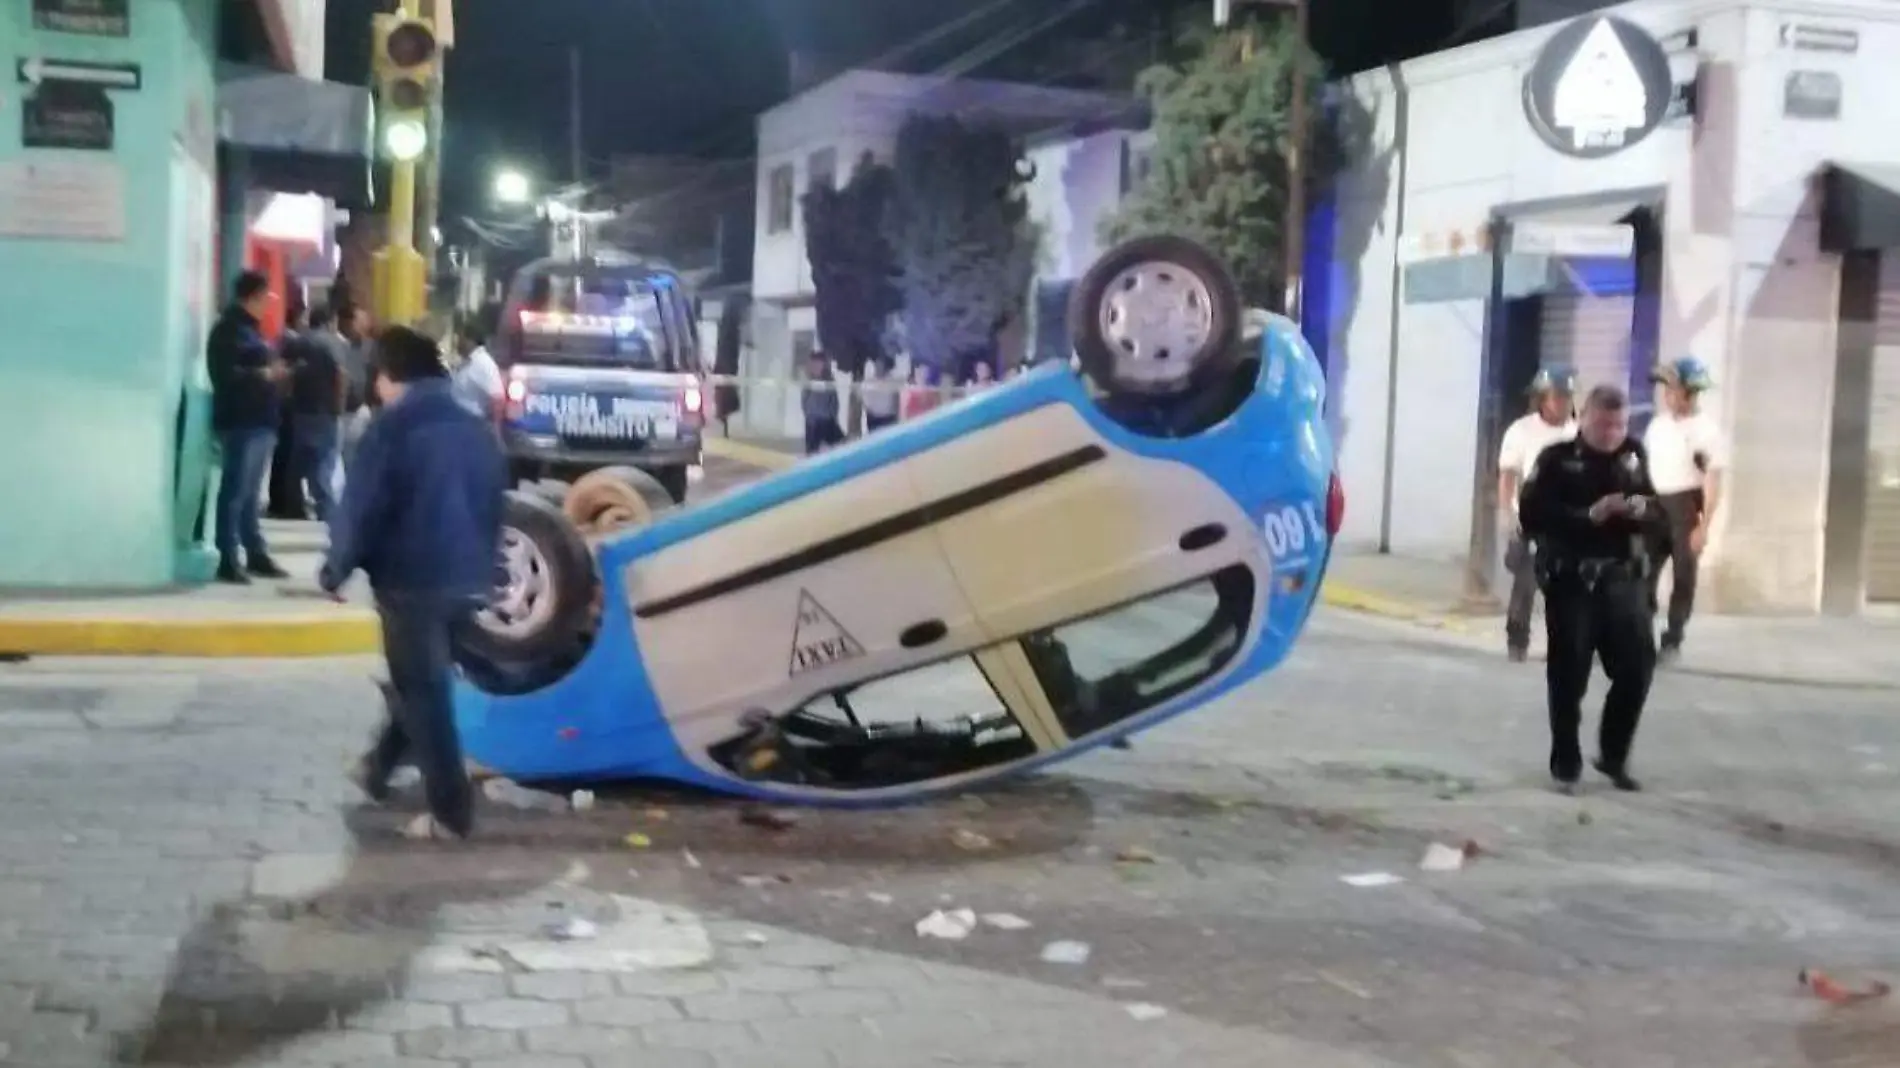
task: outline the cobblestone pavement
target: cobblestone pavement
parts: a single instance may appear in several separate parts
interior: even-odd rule
[[[1884,1003],[1829,1010],[1797,989],[1797,970],[1816,965],[1847,977],[1900,970],[1899,717],[1890,696],[1664,677],[1638,748],[1650,793],[1559,798],[1543,789],[1539,674],[1348,615],[1321,615],[1292,663],[1228,701],[1053,774],[912,811],[804,813],[783,829],[756,826],[725,802],[661,794],[615,793],[581,814],[486,808],[482,839],[468,846],[411,846],[393,833],[405,813],[358,810],[339,772],[374,721],[373,664],[37,663],[0,667],[0,1064],[38,1068],[105,1064],[509,1068],[883,1068],[1201,1065],[1258,1068],[1868,1068],[1900,1065],[1900,1018]],[[959,907],[988,918],[962,941],[920,939],[913,926],[931,910]],[[1454,874],[1418,870],[1427,845],[1472,840],[1483,852]],[[1340,877],[1379,871],[1404,877],[1399,885],[1355,889]],[[1058,941],[1089,948],[1080,963],[1044,962]],[[572,943],[547,937],[579,918],[596,926]]]

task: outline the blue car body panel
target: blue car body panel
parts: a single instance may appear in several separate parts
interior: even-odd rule
[[[1279,664],[1290,653],[1316,601],[1331,547],[1325,521],[1335,462],[1326,422],[1323,373],[1293,322],[1273,316],[1259,341],[1259,373],[1250,396],[1219,425],[1179,440],[1144,436],[1123,427],[1101,411],[1081,376],[1064,366],[1046,366],[918,420],[886,430],[610,540],[597,551],[607,590],[619,589],[618,577],[634,562],[829,487],[1049,405],[1065,406],[1080,414],[1103,439],[1133,455],[1188,465],[1216,484],[1257,524],[1252,533],[1273,570],[1255,642],[1208,684],[1060,749],[1004,766],[997,774],[1014,774],[1049,765],[1171,718],[1242,686]],[[457,693],[458,724],[469,756],[500,773],[526,781],[657,778],[763,799],[855,806],[909,802],[947,787],[939,781],[814,798],[809,792],[715,774],[683,753],[659,704],[645,659],[636,650],[632,611],[624,598],[609,594],[595,641],[581,662],[564,678],[543,690],[523,695],[494,695],[462,682]]]

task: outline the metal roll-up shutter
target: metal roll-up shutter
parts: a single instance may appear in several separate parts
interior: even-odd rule
[[[1540,366],[1566,365],[1576,371],[1579,396],[1598,385],[1612,384],[1628,390],[1630,340],[1634,314],[1634,297],[1628,294],[1596,295],[1571,291],[1547,292],[1542,301],[1540,340]]]
[[[1900,255],[1886,254],[1882,258],[1869,403],[1867,527],[1866,548],[1866,597],[1871,602],[1900,602]]]

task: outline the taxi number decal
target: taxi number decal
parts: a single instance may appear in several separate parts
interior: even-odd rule
[[[1289,505],[1267,514],[1263,524],[1263,530],[1270,554],[1277,561],[1306,554],[1309,546],[1323,544],[1325,537],[1324,526],[1313,503],[1309,501],[1302,506]]]

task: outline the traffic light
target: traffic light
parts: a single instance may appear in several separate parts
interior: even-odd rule
[[[429,20],[398,14],[376,15],[373,24],[373,72],[380,102],[382,150],[387,157],[399,163],[414,162],[429,150],[429,114],[436,85],[440,47],[434,27]]]

